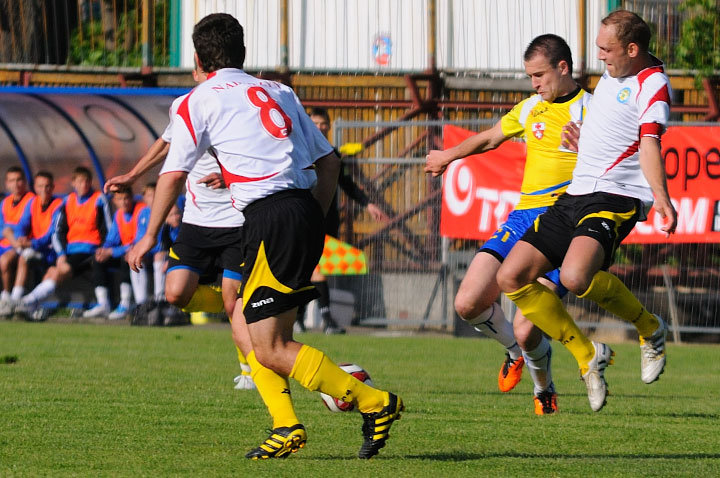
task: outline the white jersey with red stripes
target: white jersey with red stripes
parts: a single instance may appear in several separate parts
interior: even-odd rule
[[[593,107],[589,111],[581,129],[578,155],[572,181],[567,190],[567,194],[578,195],[601,191],[640,199],[646,206],[653,203],[653,195],[649,185],[641,170],[639,162],[639,145],[641,136],[651,136],[659,139],[666,127],[669,118],[671,99],[670,83],[659,60],[656,65],[647,68],[632,77],[612,78],[606,70],[593,93]]]
[[[233,206],[240,211],[252,202],[280,191],[290,189],[311,189],[318,180],[312,165],[316,160],[331,153],[333,148],[312,122],[292,89],[280,83],[259,79],[238,69],[226,68],[213,73],[184,98],[172,123],[172,142],[162,173],[172,171],[190,171],[205,151],[209,151],[219,162],[224,179],[231,192]]]
[[[238,227],[244,224],[244,215],[232,207],[229,189],[213,189],[204,184],[197,184],[198,180],[210,174],[221,172],[217,160],[206,152],[198,160],[189,172],[186,181],[186,200],[182,218],[182,222],[205,227]],[[170,122],[163,133],[161,138],[166,142],[172,144],[172,134],[173,120],[176,116],[178,108],[188,95],[183,95],[173,101],[170,110]],[[162,169],[161,174],[166,171],[167,161]]]

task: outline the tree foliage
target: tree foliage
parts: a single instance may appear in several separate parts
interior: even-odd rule
[[[720,70],[720,2],[716,0],[686,0],[679,6],[679,11],[687,16],[682,25],[679,39],[675,49],[674,62],[675,67],[699,70],[702,76],[709,76],[716,70]]]
[[[107,23],[108,14],[105,22],[99,12],[100,2],[89,2],[89,8],[95,8],[95,14],[73,31],[70,44],[69,64],[95,66],[142,66],[142,44],[139,38],[143,19],[138,17],[138,0],[127,0],[127,8],[122,9],[118,8],[116,14],[117,24]],[[154,15],[153,64],[158,66],[169,64],[169,58],[166,33],[168,29],[163,13],[166,6],[166,0],[155,0],[154,5],[155,11]],[[105,8],[107,0],[102,0],[102,8]]]

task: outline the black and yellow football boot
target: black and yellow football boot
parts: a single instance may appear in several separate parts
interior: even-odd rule
[[[385,442],[389,437],[389,431],[391,426],[394,421],[400,419],[400,414],[404,409],[404,405],[402,399],[389,392],[385,405],[379,412],[367,413],[362,413],[363,421],[362,429],[364,440],[358,455],[360,459],[368,459],[378,454],[379,450],[385,446]]]
[[[270,430],[269,436],[261,445],[247,453],[244,457],[254,460],[261,460],[273,458],[284,458],[304,447],[307,440],[307,435],[304,427],[301,423],[290,427],[280,427]]]

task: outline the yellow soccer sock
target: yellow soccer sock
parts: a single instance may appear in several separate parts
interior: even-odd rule
[[[236,346],[236,348],[238,360],[240,364],[242,372],[241,374],[244,375],[251,375],[251,368],[248,362],[248,361],[243,354],[239,347]]]
[[[263,366],[257,360],[253,350],[246,356],[251,369],[251,375],[258,391],[266,406],[273,420],[273,428],[282,427],[290,427],[299,423],[294,408],[290,392],[288,379]]]
[[[196,312],[198,311],[210,313],[219,313],[224,311],[224,305],[221,291],[220,290],[208,285],[199,285],[188,303],[182,310],[186,312]]]
[[[604,271],[599,271],[595,275],[588,289],[578,297],[590,299],[606,310],[635,325],[640,335],[644,337],[650,337],[657,330],[659,323],[656,317],[645,309],[645,308],[619,278],[612,274]]]
[[[586,370],[589,362],[594,358],[595,349],[591,341],[582,333],[564,307],[559,297],[547,287],[537,282],[533,282],[513,292],[506,294],[518,307],[525,317],[546,333],[566,346],[575,358],[583,374]]]
[[[367,385],[341,369],[335,364],[322,352],[307,345],[303,345],[297,356],[290,376],[296,380],[304,387],[313,391],[320,391],[326,394],[349,403],[353,402],[357,404],[359,410],[365,413],[380,411],[384,407],[385,393]]]

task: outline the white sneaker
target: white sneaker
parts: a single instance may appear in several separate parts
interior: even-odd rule
[[[664,370],[666,362],[665,346],[666,340],[666,335],[668,330],[667,325],[662,318],[656,315],[659,325],[655,333],[650,338],[640,337],[641,356],[641,378],[644,383],[649,384],[657,380]]]
[[[38,322],[42,322],[47,320],[50,315],[51,309],[43,307],[36,307],[33,311],[28,320]]]
[[[10,299],[0,301],[0,318],[7,318],[12,315],[15,308],[16,303]]]
[[[235,385],[234,389],[239,390],[251,390],[257,388],[251,376],[242,374],[237,376],[233,380],[236,385]]]
[[[130,312],[129,308],[122,305],[118,305],[115,310],[112,311],[108,316],[108,320],[122,320],[127,318]]]
[[[595,354],[589,365],[589,369],[586,373],[582,375],[582,379],[585,383],[587,389],[589,402],[592,410],[597,411],[601,410],[606,403],[607,392],[607,383],[604,377],[604,370],[614,362],[612,358],[615,354],[610,347],[605,344],[597,342],[591,342],[595,348]]]
[[[27,302],[20,300],[16,305],[14,309],[15,313],[22,316],[27,320],[32,319],[35,314],[39,309],[37,302]]]
[[[83,318],[103,318],[108,316],[110,312],[109,307],[99,304],[94,307],[90,309],[84,311],[82,315]]]

